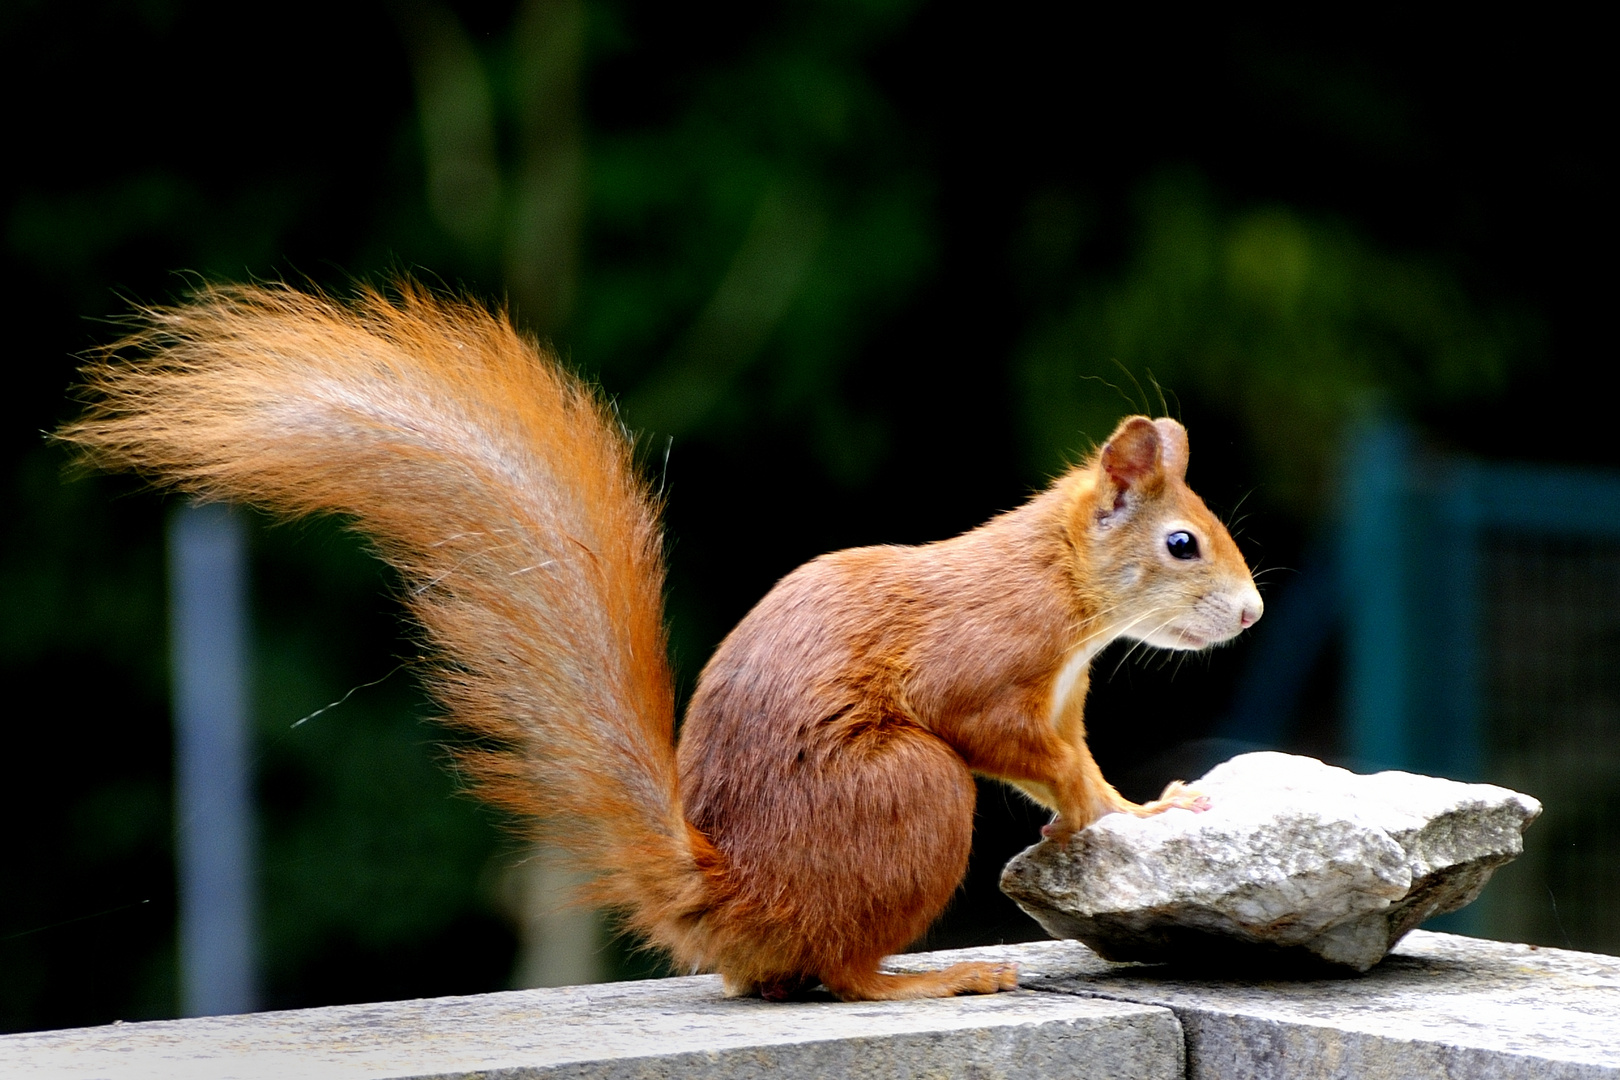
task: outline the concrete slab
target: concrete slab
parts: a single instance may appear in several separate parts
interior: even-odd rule
[[[378,1080],[423,1077],[905,1077],[912,1076],[1292,1078],[1620,1078],[1620,959],[1417,931],[1368,974],[1341,978],[1253,981],[1195,976],[1173,968],[1110,964],[1077,942],[1056,941],[892,958],[891,969],[920,970],[968,959],[1016,960],[1024,989],[1016,993],[941,1001],[847,1004],[824,1000],[784,1004],[723,1000],[717,978],[703,977],[0,1036],[0,1077],[257,1078],[286,1076]]]

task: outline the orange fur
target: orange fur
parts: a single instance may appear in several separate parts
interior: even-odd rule
[[[1199,804],[1196,794],[1173,786],[1157,804],[1130,804],[1105,782],[1086,748],[1083,709],[1090,657],[1119,635],[1179,649],[1225,640],[1260,617],[1260,599],[1232,539],[1185,484],[1186,436],[1175,421],[1129,418],[1093,458],[1020,508],[956,539],[916,548],[876,547],[829,554],[788,575],[730,634],[700,676],[677,753],[662,612],[663,571],[656,501],[633,470],[631,442],[600,398],[499,316],[404,285],[394,300],[368,291],[350,306],[283,287],[207,289],[188,306],[148,312],[143,328],[87,371],[91,409],[59,434],[103,465],[138,469],[206,497],[246,500],[285,514],[346,514],[406,579],[410,608],[443,661],[431,681],[451,721],[497,745],[470,760],[483,795],[528,817],[594,875],[591,897],[624,912],[629,927],[685,964],[721,971],[729,992],[781,996],[817,979],[846,999],[880,999],[990,992],[1016,984],[1010,967],[972,963],[925,975],[883,975],[878,963],[924,932],[961,882],[970,848],[975,772],[1006,779],[1058,812],[1051,831],[1070,832],[1113,810],[1143,813]],[[1164,537],[1175,529],[1197,537],[1199,558],[1173,558]]]

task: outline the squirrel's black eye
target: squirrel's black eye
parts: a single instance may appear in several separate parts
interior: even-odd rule
[[[1167,549],[1174,558],[1185,560],[1196,559],[1199,555],[1199,548],[1196,538],[1186,531],[1177,531],[1169,534],[1166,539]]]

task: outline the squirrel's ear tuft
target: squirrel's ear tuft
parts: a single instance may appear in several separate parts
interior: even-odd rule
[[[1102,450],[1100,460],[1101,468],[1121,491],[1139,487],[1145,482],[1162,475],[1164,467],[1162,459],[1162,437],[1158,426],[1146,417],[1136,416],[1123,420]]]
[[[1189,456],[1189,446],[1187,433],[1182,424],[1172,418],[1161,418],[1153,421],[1160,437],[1162,466],[1166,474],[1184,482]]]

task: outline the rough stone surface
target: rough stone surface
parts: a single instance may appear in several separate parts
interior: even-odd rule
[[[1075,941],[1054,941],[890,958],[894,970],[929,970],[965,959],[1019,963],[1021,987],[1164,1006],[1175,1011],[1187,1036],[1187,1075],[1198,1080],[1325,1080],[1447,1077],[1456,1080],[1620,1080],[1620,958],[1420,931],[1410,932],[1385,961],[1364,974],[1258,979],[1217,971],[1192,979],[1178,966],[1111,963]]]
[[[257,1080],[261,1078],[594,1078],[649,1080],[653,1078],[938,1077],[1137,1077],[1170,1080],[1184,1075],[1184,1038],[1173,1013],[1164,1008],[1050,993],[1021,992],[939,1001],[846,1004],[829,1000],[774,1004],[755,999],[725,1000],[717,977],[699,977],[103,1027],[0,1037],[0,1075],[9,1080],[75,1078]]]
[[[1476,897],[1496,868],[1522,852],[1521,833],[1542,809],[1535,799],[1506,789],[1397,772],[1360,776],[1306,757],[1267,752],[1241,755],[1213,769],[1193,785],[1210,796],[1211,809],[1201,814],[1177,809],[1149,819],[1110,814],[1060,845],[1047,840],[1013,858],[1004,871],[1001,887],[1054,937],[1078,938],[1109,959],[1257,967],[1324,964],[1366,972],[1405,934],[1430,916],[1461,908]]]

